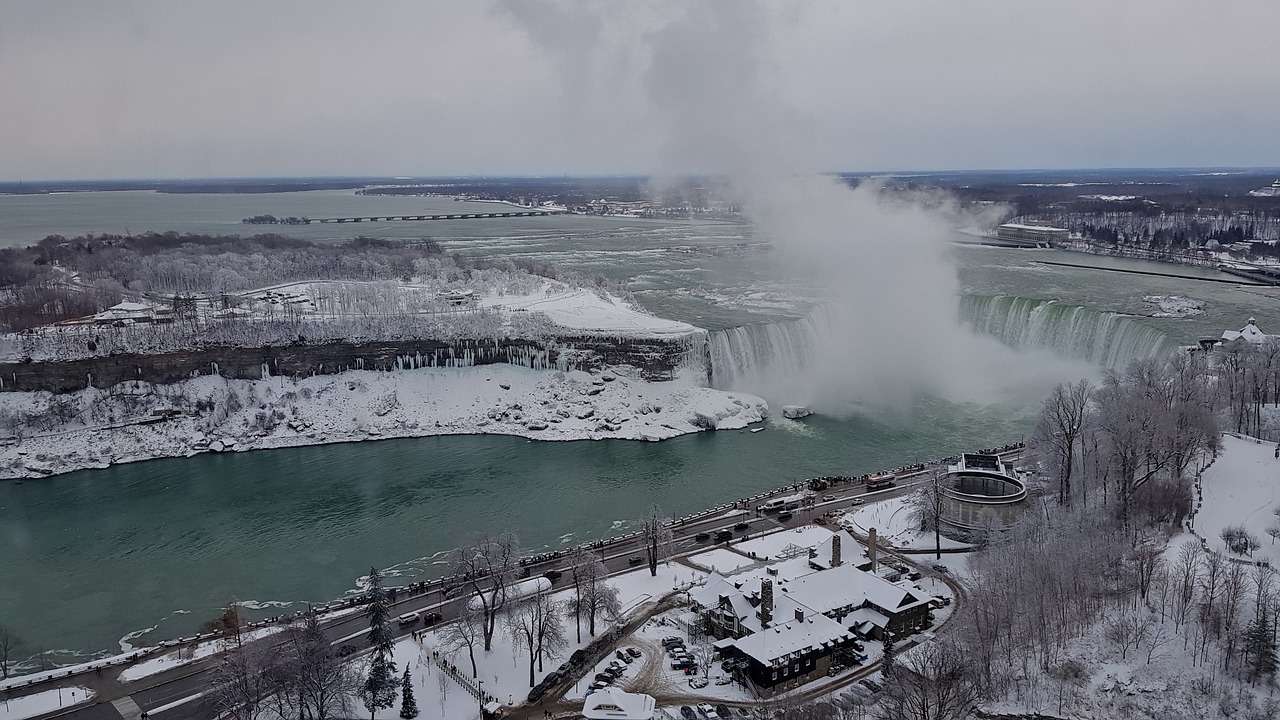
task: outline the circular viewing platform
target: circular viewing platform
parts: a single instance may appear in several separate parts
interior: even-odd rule
[[[965,454],[959,463],[949,468],[943,490],[945,501],[941,519],[942,533],[954,539],[970,542],[978,540],[991,531],[1005,529],[1017,522],[1026,507],[1027,489],[1018,472],[995,455]]]

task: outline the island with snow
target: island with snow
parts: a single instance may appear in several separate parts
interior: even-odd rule
[[[764,420],[769,410],[762,398],[706,388],[709,363],[706,330],[650,315],[630,300],[623,288],[564,273],[538,274],[508,263],[480,265],[429,249],[365,244],[338,255],[328,248],[312,248],[286,275],[311,270],[325,258],[351,263],[363,253],[366,266],[392,258],[401,278],[288,280],[232,292],[140,292],[88,314],[31,326],[0,337],[0,479],[36,477],[145,459],[396,437],[489,433],[550,440],[625,439],[656,441],[703,430],[740,428]],[[74,256],[57,269],[66,285],[81,288],[101,283],[75,266]],[[174,260],[164,251],[132,254],[143,269]],[[281,275],[243,273],[245,282]]]

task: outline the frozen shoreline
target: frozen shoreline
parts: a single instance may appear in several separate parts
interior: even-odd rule
[[[767,403],[759,397],[704,388],[689,380],[647,383],[610,370],[601,373],[541,371],[503,364],[464,368],[434,368],[385,372],[359,370],[300,379],[233,380],[207,375],[167,386],[132,381],[106,391],[94,388],[59,396],[75,404],[75,420],[53,431],[10,442],[0,450],[0,480],[37,478],[126,463],[211,452],[246,451],[384,439],[469,434],[498,434],[553,441],[619,439],[658,441],[709,429],[739,429],[768,417]],[[0,408],[15,413],[36,411],[53,400],[48,392],[0,394]],[[130,420],[151,420],[155,410],[172,412],[172,417],[143,424],[121,424]],[[94,422],[94,417],[115,422]]]

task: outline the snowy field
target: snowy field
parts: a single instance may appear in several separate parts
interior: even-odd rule
[[[495,307],[517,312],[526,311],[543,313],[558,325],[568,328],[604,332],[615,332],[656,336],[688,334],[700,330],[690,324],[661,318],[640,312],[617,297],[601,295],[586,289],[554,288],[549,285],[537,292],[520,296],[493,296],[481,298],[480,307]]]
[[[726,574],[755,563],[755,561],[738,553],[722,548],[718,548],[688,557],[689,561],[708,570]]]
[[[1207,540],[1210,549],[1224,551],[1225,545],[1219,534],[1226,526],[1241,525],[1260,540],[1261,546],[1253,555],[1254,559],[1269,560],[1273,567],[1280,565],[1280,547],[1265,531],[1280,520],[1272,511],[1280,507],[1280,461],[1275,458],[1275,444],[1261,444],[1224,434],[1222,454],[1202,473],[1203,502],[1194,519],[1194,530]]]
[[[913,549],[931,549],[937,546],[933,532],[920,531],[917,523],[912,520],[912,495],[905,495],[867,504],[845,514],[839,521],[843,526],[849,527],[862,534],[866,534],[870,528],[876,529],[878,538],[892,548]],[[944,549],[971,548],[971,545],[942,536],[940,546]]]
[[[0,720],[22,720],[88,702],[96,695],[93,691],[84,687],[53,689],[40,692],[10,700],[0,700]]]
[[[188,455],[206,451],[240,451],[386,438],[460,434],[503,434],[543,440],[622,439],[657,441],[706,429],[738,429],[765,419],[768,405],[760,397],[705,388],[687,380],[649,383],[612,373],[537,371],[512,365],[498,364],[467,368],[435,368],[389,372],[356,371],[297,379],[228,380],[212,375],[164,386],[128,382],[108,391],[92,388],[60,397],[82,409],[65,429],[26,437],[0,450],[0,479],[36,477],[147,459]],[[101,417],[104,405],[143,398],[152,405],[163,406],[174,396],[182,396],[189,406],[208,401],[218,408],[239,407],[236,412],[175,417],[153,424],[110,427],[83,424],[93,407]],[[8,393],[0,397],[0,404],[10,412],[36,412],[50,401],[49,393]],[[119,419],[126,410],[121,408],[110,411]]]
[[[738,550],[749,555],[753,552],[758,558],[765,559],[775,558],[780,554],[800,548],[808,549],[816,546],[831,537],[831,531],[815,525],[806,525],[793,529],[775,533],[737,543],[733,546]]]

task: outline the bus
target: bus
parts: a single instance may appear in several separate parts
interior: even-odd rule
[[[895,476],[893,475],[871,476],[866,482],[866,490],[869,492],[888,488],[894,486]]]

